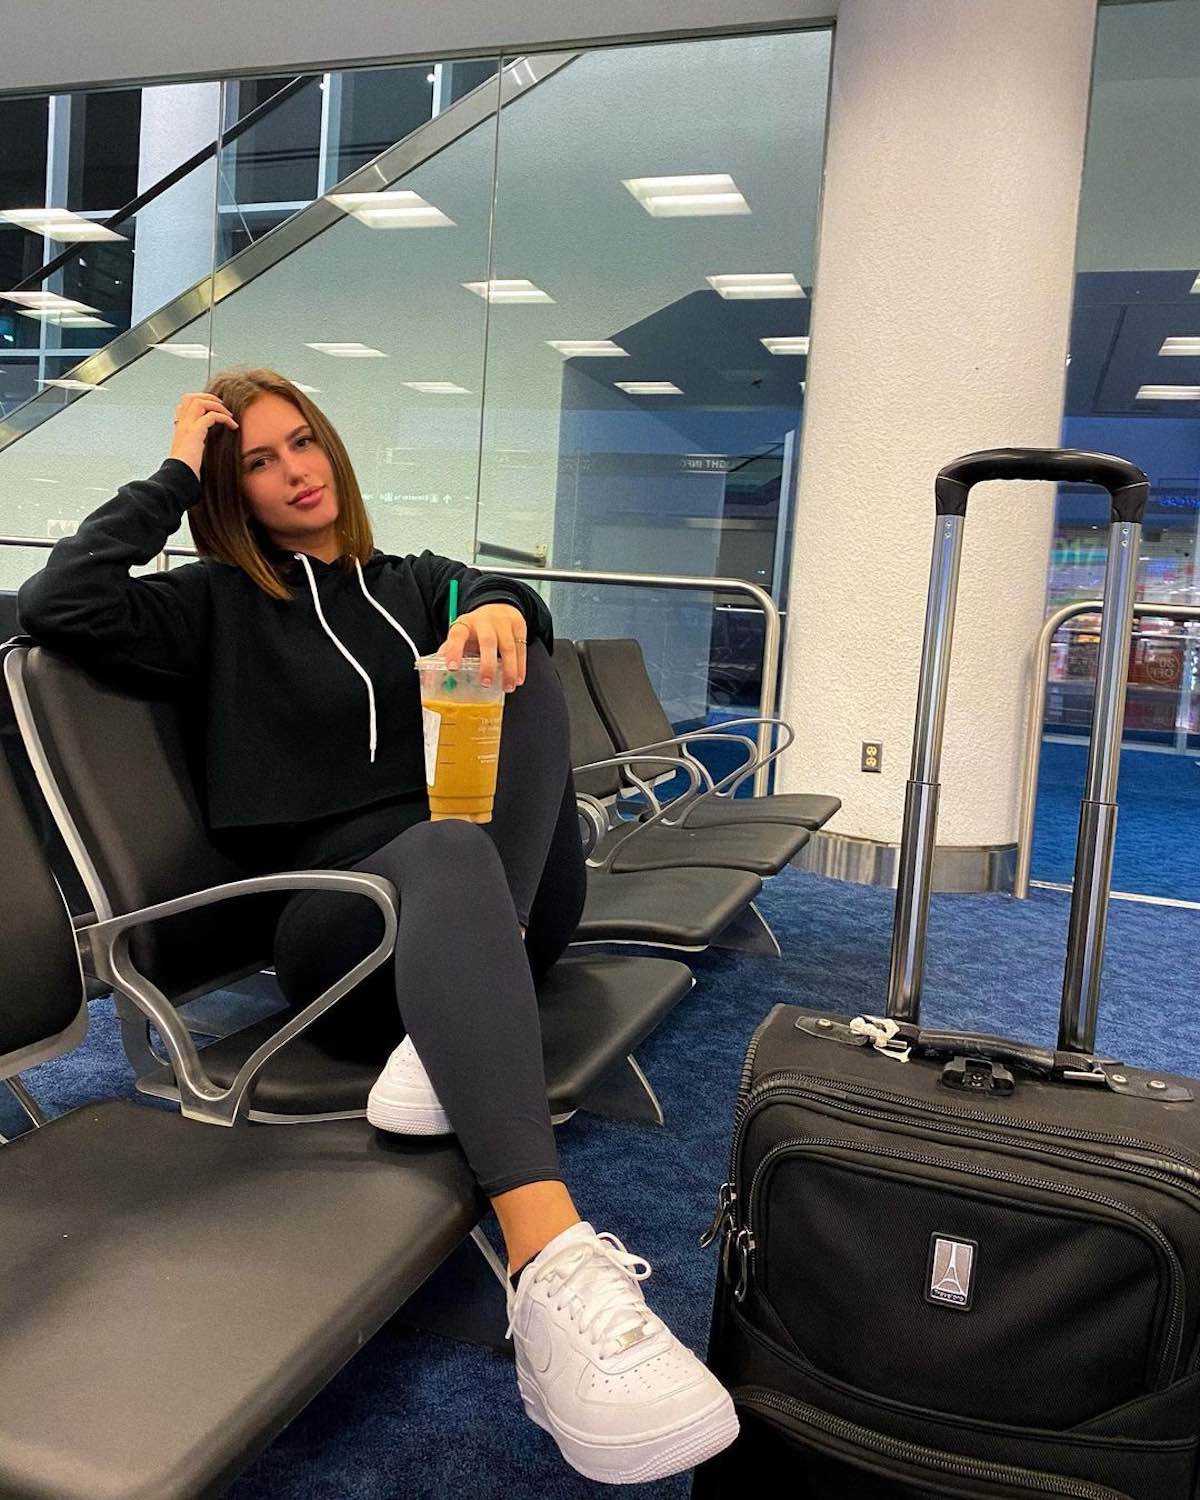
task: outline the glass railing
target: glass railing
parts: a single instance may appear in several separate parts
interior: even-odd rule
[[[149,286],[146,247],[174,221],[186,242],[162,258],[163,295],[139,322],[133,297],[101,299],[96,284],[62,282],[111,324],[47,369],[80,385],[38,387],[0,417],[0,534],[44,538],[70,528],[123,481],[152,471],[165,453],[177,398],[233,364],[273,366],[309,390],[345,439],[381,548],[586,570],[748,578],[781,602],[787,567],[791,491],[798,457],[830,49],[828,31],[605,49],[601,51],[225,83],[218,89],[216,151],[178,174],[165,212],[148,198],[113,254],[132,259],[134,285]],[[665,593],[658,602],[547,584],[562,633],[638,636],[676,719],[692,721],[758,701],[762,626],[743,598]],[[0,588],[13,588],[32,570],[29,549],[0,548]]]

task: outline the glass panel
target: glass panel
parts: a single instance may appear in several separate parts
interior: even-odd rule
[[[831,34],[814,32],[608,49],[562,59],[513,59],[503,70],[505,97],[499,136],[479,518],[480,555],[546,556],[556,567],[747,578],[782,600],[789,500],[798,453]],[[709,596],[551,584],[557,630],[564,635],[638,636],[654,671],[671,671],[660,683],[677,721],[693,721],[758,700],[762,618],[743,595]]]
[[[1116,453],[1140,465],[1152,480],[1142,537],[1139,599],[1178,606],[1200,606],[1200,258],[1195,235],[1200,203],[1194,144],[1200,125],[1200,10],[1189,0],[1153,0],[1147,4],[1101,6],[1081,208],[1076,285],[1063,431],[1065,446]],[[1197,773],[1200,744],[1200,623],[1146,615],[1137,621],[1132,649],[1119,794],[1122,805],[1113,882],[1116,889],[1200,900],[1200,777]],[[1048,879],[1071,879],[1075,805],[1083,780],[1098,641],[1098,615],[1068,620],[1052,647],[1034,874]],[[1100,597],[1109,520],[1099,491],[1064,487],[1058,497],[1048,607]]]
[[[462,291],[461,282],[486,278],[495,140],[495,83],[430,118],[427,96],[422,127],[376,156],[366,181],[344,180],[333,191],[403,193],[416,197],[346,202],[335,215],[325,200],[259,237],[226,265],[209,340],[212,370],[247,364],[277,369],[309,390],[337,427],[349,452],[382,549],[401,553],[427,548],[453,556],[470,557],[474,533],[486,304]],[[429,207],[416,223],[390,211],[418,201]],[[357,95],[356,80],[343,73],[344,94]],[[187,389],[182,368],[175,385]],[[224,150],[220,177],[228,178]]]
[[[97,240],[54,239],[27,227],[5,226],[0,244],[15,234],[24,240],[15,274],[3,284],[7,290],[65,252],[66,263],[46,276],[36,276],[21,294],[46,294],[78,304],[73,310],[24,308],[9,301],[0,302],[0,414],[5,417],[47,388],[46,381],[74,377],[76,365],[189,288],[206,280],[211,268],[215,162],[209,158]],[[109,217],[202,149],[217,139],[220,85],[192,84],[63,96],[48,102],[41,131],[50,173],[31,207],[64,207],[93,223]],[[107,167],[95,139],[98,129],[113,128]],[[45,405],[52,412],[62,403],[56,398]]]

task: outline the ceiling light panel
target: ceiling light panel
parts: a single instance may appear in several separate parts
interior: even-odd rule
[[[804,298],[805,292],[792,273],[728,273],[706,277],[707,282],[722,297],[731,300],[766,300]]]
[[[406,387],[423,394],[440,395],[471,394],[467,389],[451,382],[433,381],[402,382]]]
[[[724,174],[695,174],[691,175],[623,179],[623,184],[648,213],[655,217],[710,216],[751,213],[750,207],[731,176]]]
[[[617,388],[634,395],[682,395],[683,391],[675,385],[669,382],[657,382],[653,381],[635,382],[613,382]]]
[[[1200,386],[1174,385],[1154,385],[1146,384],[1138,389],[1135,400],[1200,400]]]
[[[46,386],[54,386],[73,390],[90,391],[103,390],[103,387],[87,382],[66,378],[56,378],[54,379],[43,379],[39,383]]]
[[[785,337],[767,337],[760,340],[763,345],[771,354],[778,355],[806,356],[809,352],[810,340],[808,336],[789,336]]]
[[[1160,356],[1195,356],[1200,355],[1200,337],[1193,336],[1166,337],[1159,351]]]
[[[370,228],[385,229],[453,227],[454,221],[415,192],[407,190],[329,194],[327,200]]]
[[[195,343],[175,343],[171,344],[159,344],[150,346],[152,350],[169,354],[182,358],[197,359],[207,359],[211,353],[209,347],[203,344]]]
[[[95,313],[96,309],[87,304],[49,292],[21,292],[13,291],[0,293],[0,299],[9,301],[23,307],[34,309],[51,309],[61,311],[72,311]]]
[[[527,279],[495,279],[488,281],[470,282],[461,284],[468,290],[492,303],[552,303],[554,299]]]
[[[0,210],[0,218],[32,232],[59,242],[73,242],[107,240],[125,240],[125,236],[62,208],[30,208],[24,209]]]
[[[628,357],[628,352],[611,340],[553,340],[546,343],[565,357]]]
[[[352,358],[380,358],[387,357],[383,352],[358,342],[307,342],[306,347],[333,357]]]
[[[115,325],[89,313],[70,309],[62,310],[53,308],[31,309],[19,309],[20,315],[37,320],[47,325],[65,327],[111,327]]]

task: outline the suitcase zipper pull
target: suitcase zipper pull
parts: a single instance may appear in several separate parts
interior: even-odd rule
[[[739,1262],[739,1276],[734,1292],[734,1301],[740,1304],[744,1299],[748,1290],[751,1262],[755,1247],[755,1241],[748,1228],[743,1228],[737,1232],[736,1243]]]
[[[721,1232],[726,1223],[732,1221],[733,1209],[736,1199],[732,1184],[726,1181],[719,1186],[716,1215],[700,1239],[699,1244],[702,1249],[708,1248]]]

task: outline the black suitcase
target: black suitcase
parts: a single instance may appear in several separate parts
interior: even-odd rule
[[[1124,1067],[1093,1053],[1115,818],[1114,801],[1145,475],[1117,458],[1060,450],[1001,450],[968,456],[942,470],[911,779],[908,784],[886,1016],[843,1020],[781,1004],[752,1038],[739,1089],[730,1170],[707,1241],[722,1237],[709,1362],[734,1395],[743,1427],[736,1444],[696,1471],[695,1500],[779,1493],[818,1500],[914,1500],[918,1497],[1076,1496],[1083,1500],[1179,1500],[1200,1495],[1200,1113],[1194,1081]],[[936,816],[938,767],[962,527],[970,485],[994,477],[1101,483],[1113,508],[1091,755],[1081,820],[1058,1045],[1053,1050],[997,1037],[932,1032],[919,1026],[920,979]]]

